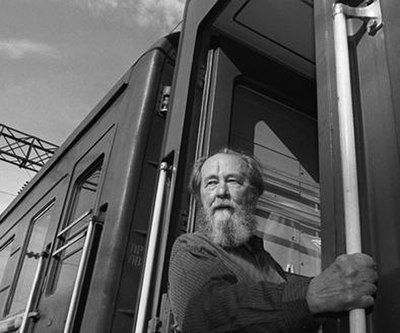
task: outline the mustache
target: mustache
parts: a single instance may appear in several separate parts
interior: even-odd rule
[[[238,205],[235,203],[229,200],[223,199],[216,199],[211,206],[211,208],[214,212],[217,209],[225,208],[229,208],[233,209],[237,208]]]
[[[232,213],[237,211],[241,209],[240,208],[238,204],[229,200],[223,199],[219,199],[215,201],[208,210],[212,215],[218,211],[221,210],[228,210]]]

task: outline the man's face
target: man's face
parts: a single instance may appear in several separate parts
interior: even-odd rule
[[[211,208],[214,214],[220,211],[225,210],[231,211],[231,204],[244,205],[248,203],[252,192],[246,173],[246,166],[244,161],[237,156],[220,153],[210,157],[204,164],[201,170],[201,176],[200,197],[204,208]]]
[[[239,157],[232,155],[220,153],[210,157],[204,164],[201,170],[201,178],[200,195],[203,211],[202,209],[203,218],[211,238],[217,243],[224,246],[237,246],[247,241],[254,229],[255,223],[252,213],[254,204],[253,200],[254,196],[253,191],[248,179],[246,165],[244,161]]]

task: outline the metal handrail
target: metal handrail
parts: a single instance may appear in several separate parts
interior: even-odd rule
[[[75,314],[77,306],[79,294],[84,274],[85,268],[89,253],[90,244],[93,236],[94,226],[95,220],[92,218],[89,222],[81,257],[79,264],[77,273],[74,285],[70,303],[65,324],[63,333],[70,333],[73,323],[73,318]]]
[[[11,331],[15,331],[20,329],[21,326],[24,313],[19,313],[0,320],[0,333],[7,333]]]
[[[58,233],[57,238],[59,238],[68,231],[80,222],[85,218],[93,213],[91,208],[90,210],[86,212],[79,217],[66,227]]]
[[[333,10],[334,32],[334,42],[336,69],[336,76],[340,141],[341,162],[343,178],[344,215],[345,221],[346,243],[346,252],[349,254],[362,252],[361,237],[357,168],[353,110],[352,101],[351,81],[346,18],[353,17],[366,21],[369,34],[373,36],[382,25],[382,20],[380,10],[379,1],[376,0],[366,7],[355,8],[347,6],[341,3],[335,3]],[[366,315],[364,309],[355,309],[350,311],[349,316],[351,333],[366,333]]]
[[[64,240],[68,242],[73,238],[79,235],[80,235],[86,231],[88,227],[88,226],[89,221],[88,223],[83,225],[72,233],[68,235],[68,237]]]
[[[162,208],[164,200],[164,195],[167,182],[167,175],[169,167],[166,162],[162,162],[160,166],[160,170],[154,206],[153,215],[151,223],[151,227],[146,255],[141,291],[139,299],[139,305],[137,319],[134,331],[136,333],[143,333],[145,327],[146,313],[150,292],[151,280],[154,268],[154,262],[156,253],[157,241],[161,224],[162,216]]]
[[[75,243],[81,239],[85,236],[85,233],[83,231],[82,233],[73,238],[67,243],[61,247],[59,248],[54,252],[53,251],[52,257],[54,257],[56,256],[67,248],[71,246]],[[87,229],[88,229],[88,227],[84,228]]]
[[[44,259],[48,256],[47,252],[42,252],[40,255],[38,264],[36,270],[32,286],[28,299],[27,305],[24,313],[19,331],[21,333],[25,333],[26,329],[28,326],[28,320],[30,316],[30,311],[33,304],[38,283],[40,282],[40,277],[44,263]]]

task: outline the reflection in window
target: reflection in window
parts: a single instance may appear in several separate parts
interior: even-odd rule
[[[11,246],[14,239],[14,237],[13,237],[0,246],[0,282],[2,281],[5,271],[5,270],[11,254]]]
[[[44,249],[47,232],[51,221],[53,202],[51,205],[46,207],[42,212],[33,219],[31,224],[28,242],[18,280],[11,304],[10,313],[16,313],[24,310],[27,303],[30,292],[33,285],[33,282],[40,256],[40,255]]]
[[[264,240],[264,248],[288,271],[303,275],[311,276],[320,272],[320,252],[321,248],[320,229],[320,199],[318,177],[318,158],[317,127],[316,120],[272,99],[265,95],[242,85],[237,85],[235,89],[230,138],[232,147],[246,151],[254,155],[262,163],[265,190],[259,201],[256,213],[259,224],[258,233]]]

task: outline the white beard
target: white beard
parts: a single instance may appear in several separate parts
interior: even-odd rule
[[[206,208],[202,207],[199,212],[200,225],[201,231],[207,234],[210,239],[215,243],[225,247],[234,248],[246,243],[253,234],[256,229],[257,223],[253,214],[253,208],[248,206],[243,207],[236,204],[229,203],[234,206],[232,209],[219,209],[214,211],[214,214],[212,208]]]

